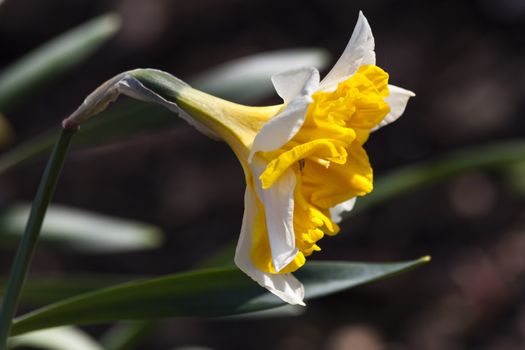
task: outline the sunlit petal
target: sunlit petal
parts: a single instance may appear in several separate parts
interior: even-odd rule
[[[235,255],[235,263],[241,270],[258,283],[286,302],[292,304],[304,305],[304,286],[291,274],[271,274],[260,270],[255,267],[251,258],[250,253],[253,237],[253,226],[257,208],[256,200],[256,195],[250,185],[247,188],[245,194],[245,208],[240,236],[238,242]]]
[[[266,167],[266,163],[257,157],[252,162],[252,167],[257,189],[257,193],[264,207],[265,213],[267,231],[271,252],[273,266],[276,272],[280,271],[294,259],[298,252],[298,250],[295,245],[295,240],[293,219],[294,215],[294,191],[296,183],[295,174],[290,169],[284,173],[274,185],[270,189],[263,190],[259,177]]]
[[[361,11],[357,22],[350,40],[338,61],[327,75],[321,82],[320,86],[321,90],[331,90],[335,88],[337,84],[356,72],[359,67],[366,64],[375,65],[374,38],[369,23]]]
[[[283,145],[293,138],[303,125],[307,109],[312,100],[311,96],[304,95],[295,99],[285,106],[283,110],[267,123],[263,127],[254,140],[248,161],[251,162],[255,153],[259,151],[268,151],[280,148]]]
[[[414,97],[415,95],[413,92],[393,85],[388,85],[390,94],[384,99],[390,107],[390,111],[384,119],[376,126],[371,130],[374,131],[397,120],[404,112],[407,104],[410,97]]]

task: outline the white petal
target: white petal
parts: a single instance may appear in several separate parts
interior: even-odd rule
[[[321,82],[320,86],[322,90],[334,90],[338,83],[346,79],[355,73],[361,65],[368,64],[375,64],[374,40],[371,29],[367,20],[361,11],[358,20],[348,44],[338,61],[327,75]]]
[[[255,153],[259,151],[271,151],[279,148],[291,140],[300,129],[302,127],[309,104],[313,101],[311,97],[306,95],[294,99],[283,108],[283,110],[268,122],[267,122],[256,136],[253,143],[248,160],[250,163]]]
[[[298,69],[290,70],[285,72],[273,75],[271,79],[276,91],[286,104],[293,99],[300,96],[313,94],[319,87],[320,76],[318,70],[314,68],[300,68]]]
[[[269,189],[263,189],[259,177],[266,168],[266,163],[260,157],[256,157],[251,165],[253,175],[256,183],[258,196],[264,207],[269,240],[274,268],[278,272],[292,261],[299,252],[295,245],[295,238],[293,221],[294,207],[294,193],[296,182],[296,177],[292,170],[288,169]]]
[[[332,221],[336,223],[340,223],[341,222],[343,218],[343,214],[350,211],[354,208],[356,201],[357,196],[349,200],[339,204],[332,208],[330,208],[330,212]]]
[[[240,269],[263,287],[267,289],[287,303],[295,305],[305,305],[303,301],[304,297],[304,286],[291,274],[271,274],[261,271],[254,266],[251,259],[250,252],[252,244],[254,220],[257,208],[256,201],[256,195],[250,187],[247,187],[245,195],[245,209],[241,231],[235,254],[235,263]]]
[[[390,111],[384,119],[376,126],[371,130],[374,131],[397,120],[403,113],[410,97],[414,97],[415,95],[413,92],[393,85],[389,85],[389,96],[385,98],[385,102],[390,106]]]

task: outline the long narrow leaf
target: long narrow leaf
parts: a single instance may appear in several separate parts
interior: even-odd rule
[[[22,293],[21,300],[22,304],[27,305],[38,306],[38,307],[82,294],[94,291],[98,289],[107,288],[117,283],[124,283],[131,280],[142,278],[141,276],[109,275],[76,275],[39,277],[41,276],[32,276],[27,282]],[[3,293],[5,288],[5,282],[0,283],[0,297]]]
[[[68,324],[86,324],[110,322],[125,319],[149,319],[171,317],[200,316],[227,316],[275,308],[285,304],[282,300],[265,291],[236,268],[224,268],[218,269],[202,270],[162,277],[154,279],[128,283],[82,295],[39,309],[16,320],[12,332],[16,335],[36,330]],[[414,261],[395,263],[378,264],[343,262],[311,262],[295,274],[305,285],[307,300],[319,297],[402,272],[423,264],[429,260],[425,257]]]
[[[0,72],[0,111],[12,106],[24,96],[28,94],[44,82],[54,79],[87,58],[95,50],[115,33],[120,26],[120,18],[113,14],[98,17],[71,30],[38,48]]]
[[[156,248],[162,243],[162,231],[153,225],[106,216],[68,207],[57,205],[53,205],[49,207],[43,223],[40,239],[43,243],[51,244],[68,249],[91,253],[110,253]],[[30,208],[30,204],[19,204],[11,207],[0,215],[0,239],[8,237],[13,241],[13,236],[18,238],[22,233],[28,217]]]

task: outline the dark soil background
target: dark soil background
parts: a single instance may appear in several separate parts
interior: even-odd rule
[[[462,147],[524,136],[525,46],[525,3],[518,0],[492,1],[323,1],[195,0],[191,1],[91,0],[7,0],[0,8],[0,69],[51,38],[99,14],[114,10],[123,17],[123,28],[115,38],[75,70],[32,97],[28,103],[7,114],[17,134],[16,145],[52,127],[76,107],[91,90],[116,73],[138,67],[161,68],[183,79],[226,60],[274,49],[313,46],[327,48],[335,59],[346,45],[360,10],[364,11],[374,31],[378,64],[390,73],[392,83],[416,91],[417,97],[410,101],[405,115],[394,125],[376,133],[366,145],[377,177],[401,166],[427,160]],[[429,254],[434,258],[429,265],[412,272],[312,302],[303,316],[277,319],[225,321],[199,319],[162,321],[140,349],[176,349],[191,346],[207,349],[445,350],[468,349],[493,350],[525,349],[525,197],[514,188],[502,172],[473,172],[375,207],[347,220],[338,236],[321,241],[322,249],[313,259],[379,261],[406,260]],[[74,152],[68,158],[54,202],[112,215],[154,223],[165,229],[167,240],[161,249],[148,252],[95,256],[40,249],[33,264],[32,274],[91,272],[142,274],[164,274],[188,269],[236,239],[242,218],[244,185],[242,170],[225,144],[213,142],[181,121],[171,130],[141,135],[104,146]],[[0,196],[5,200],[32,200],[44,163],[44,159],[22,165],[0,177]],[[6,274],[13,256],[12,250],[2,249],[0,270]],[[88,328],[97,335],[104,328]],[[276,97],[260,104],[279,102]]]

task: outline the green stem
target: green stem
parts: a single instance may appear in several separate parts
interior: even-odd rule
[[[62,129],[48,162],[40,183],[30,214],[25,231],[20,242],[10,274],[3,301],[0,311],[0,350],[5,350],[7,339],[9,335],[11,326],[19,301],[21,292],[35,248],[41,229],[48,205],[54,193],[59,175],[71,140],[76,130],[70,130]]]

